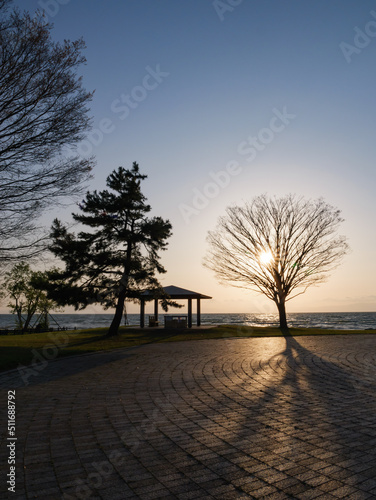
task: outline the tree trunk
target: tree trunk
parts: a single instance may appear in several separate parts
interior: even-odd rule
[[[106,336],[110,337],[118,335],[118,330],[120,325],[124,310],[125,301],[127,294],[131,262],[132,252],[132,244],[128,240],[127,249],[127,253],[125,266],[124,271],[122,277],[120,281],[121,289],[119,293],[118,299],[117,303],[114,317],[111,324],[108,332]],[[132,224],[132,233],[133,231],[133,222]]]
[[[278,303],[277,304],[279,314],[280,326],[281,329],[288,329],[286,313],[285,306],[285,301]]]
[[[38,304],[35,304],[30,307],[28,307],[27,313],[27,317],[25,322],[23,326],[23,331],[26,331],[36,311],[37,305]]]
[[[126,295],[126,288],[119,293],[117,304],[114,317],[111,324],[106,336],[110,337],[118,335],[118,331],[121,321],[123,314],[124,306]]]
[[[16,304],[17,319],[18,323],[18,329],[22,330],[23,328],[22,310],[22,308]]]

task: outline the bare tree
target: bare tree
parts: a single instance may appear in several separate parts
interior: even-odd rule
[[[85,133],[90,127],[87,105],[93,96],[82,87],[82,80],[76,75],[77,68],[86,61],[81,52],[85,43],[81,40],[56,43],[51,40],[51,25],[47,24],[40,12],[32,18],[27,12],[22,14],[16,10],[7,12],[10,1],[0,1],[0,261],[12,259],[16,256],[31,254],[37,250],[36,221],[43,211],[58,201],[77,194],[83,181],[88,178],[93,164],[93,158],[68,157],[64,155],[64,147],[74,148],[85,137]]]
[[[257,291],[275,302],[279,311],[280,327],[287,328],[285,303],[306,291],[308,287],[319,284],[326,280],[328,273],[336,267],[349,248],[345,237],[336,235],[338,226],[343,220],[340,215],[340,211],[328,204],[322,199],[312,201],[290,195],[279,198],[271,198],[263,194],[242,207],[236,206],[227,208],[227,216],[220,217],[216,230],[208,233],[209,251],[204,262],[205,266],[214,271],[219,280],[224,283],[229,282],[236,286]]]

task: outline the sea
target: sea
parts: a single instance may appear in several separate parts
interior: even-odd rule
[[[288,325],[293,327],[332,329],[376,329],[376,312],[353,312],[327,313],[291,313],[287,315]],[[237,314],[232,313],[218,314],[213,313],[211,314],[201,314],[201,325],[239,324],[260,327],[279,326],[278,314],[255,314],[251,313]],[[52,314],[50,317],[50,327],[57,328],[77,329],[105,327],[109,326],[114,314],[99,314]],[[15,329],[15,316],[8,314],[0,314],[0,329]],[[139,314],[128,314],[126,320],[121,324],[134,325],[139,325]],[[160,324],[164,324],[164,315],[159,315]],[[196,324],[196,314],[192,315],[193,324]],[[145,316],[145,324],[148,325],[148,315]]]

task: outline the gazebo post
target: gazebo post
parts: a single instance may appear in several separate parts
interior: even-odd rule
[[[200,302],[200,298],[197,298],[197,326],[199,327],[201,324],[201,320],[200,316],[201,312]]]
[[[155,321],[158,322],[158,299],[155,299],[154,302],[154,311]]]
[[[191,328],[192,326],[192,299],[190,298],[188,298],[188,328]]]
[[[141,298],[140,309],[140,327],[143,328],[144,328],[145,324],[145,300]]]

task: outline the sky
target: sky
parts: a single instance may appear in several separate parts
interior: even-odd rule
[[[228,205],[241,204],[263,193],[280,196],[292,193],[309,198],[322,198],[341,210],[344,218],[340,233],[347,236],[352,251],[326,282],[287,303],[287,312],[376,311],[375,215],[376,101],[376,3],[367,0],[143,0],[15,0],[14,5],[32,12],[40,8],[54,25],[52,33],[54,40],[84,38],[87,64],[79,70],[86,90],[96,90],[91,106],[93,129],[79,149],[82,155],[94,154],[97,162],[89,189],[104,189],[106,177],[120,165],[130,168],[134,160],[148,177],[142,186],[155,215],[169,219],[173,227],[173,235],[161,259],[168,272],[160,277],[163,285],[175,285],[212,296],[202,307],[202,312],[275,313],[275,304],[257,293],[219,284],[212,272],[201,265],[207,249],[206,237]],[[48,224],[54,215],[68,222],[75,205],[45,216]],[[93,305],[84,312],[99,311]],[[131,306],[128,312],[137,312],[137,307]]]

